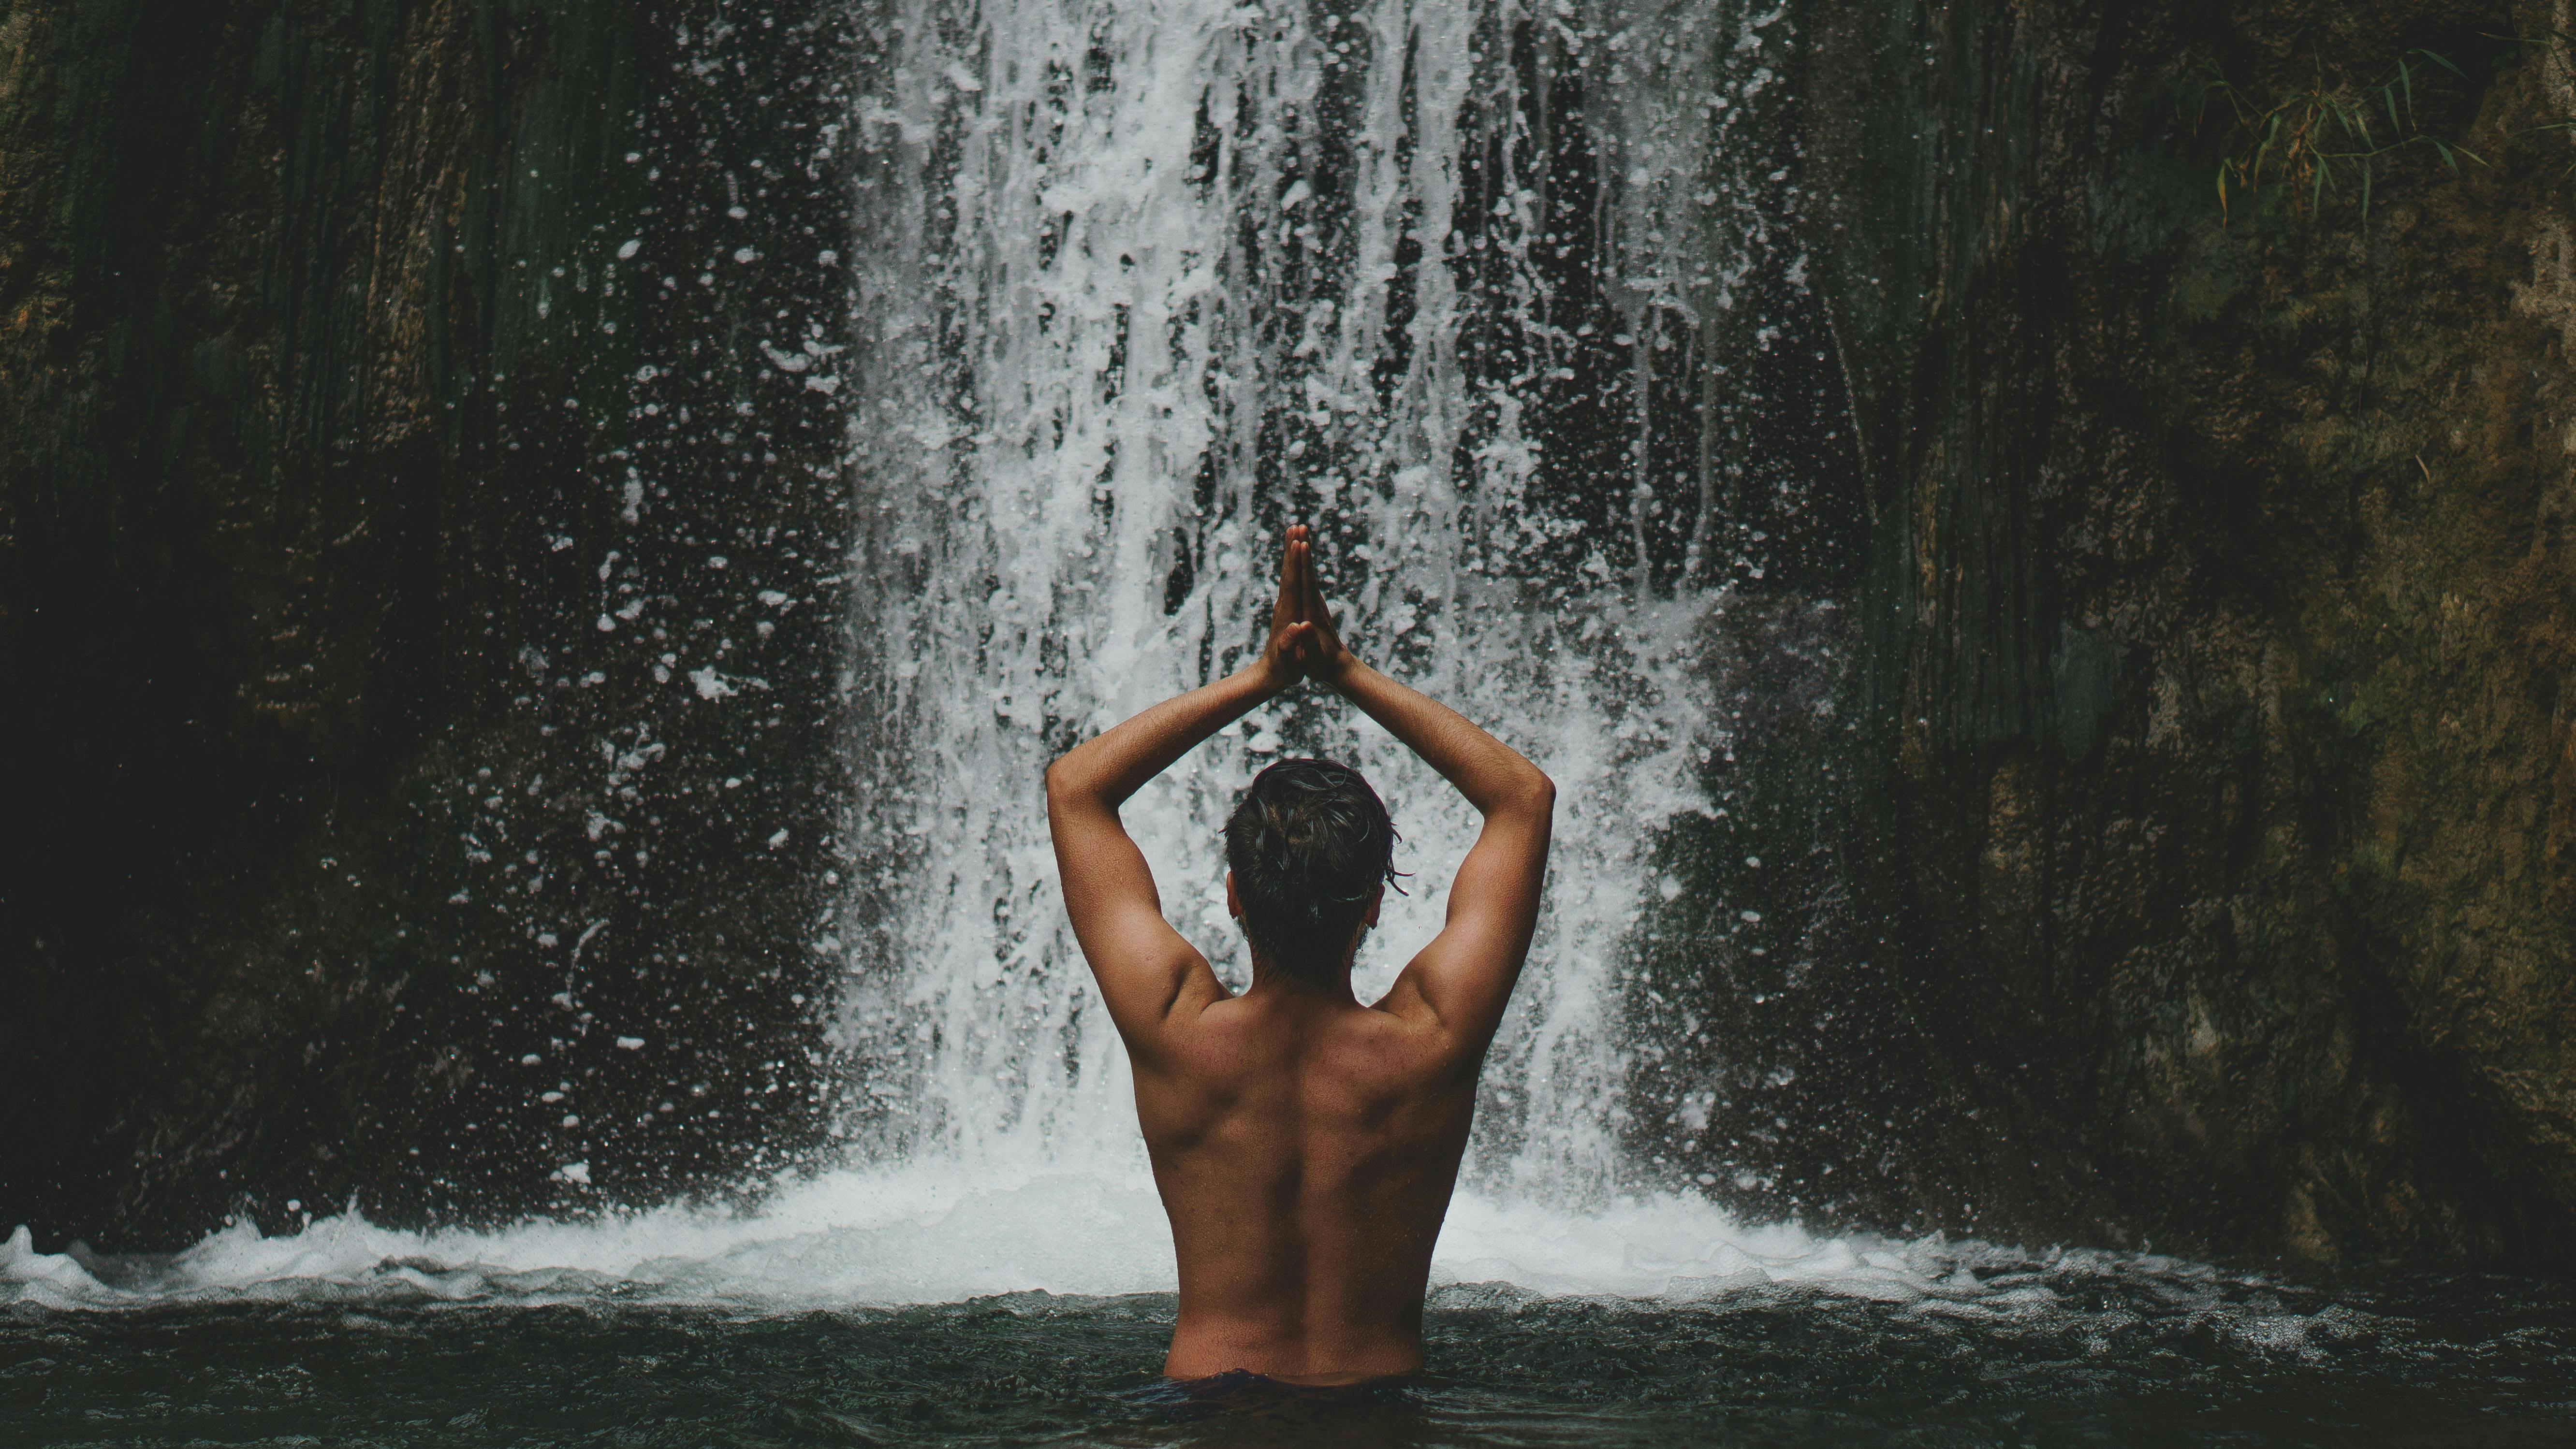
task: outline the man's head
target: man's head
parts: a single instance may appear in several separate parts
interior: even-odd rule
[[[1358,772],[1330,760],[1282,760],[1257,775],[1226,824],[1226,845],[1235,905],[1256,957],[1267,967],[1293,979],[1326,983],[1347,970],[1362,927],[1373,924],[1383,888],[1390,878],[1395,832],[1382,801]]]

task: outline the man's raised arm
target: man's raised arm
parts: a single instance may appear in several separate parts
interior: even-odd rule
[[[1300,680],[1297,644],[1313,629],[1298,618],[1302,597],[1292,592],[1288,560],[1283,557],[1282,589],[1268,645],[1260,659],[1238,673],[1157,705],[1060,757],[1046,772],[1048,815],[1068,915],[1112,1016],[1131,1051],[1146,1050],[1176,1009],[1190,1003],[1201,1006],[1226,995],[1203,956],[1164,920],[1148,863],[1124,829],[1118,809],[1137,789],[1218,730]]]
[[[1310,549],[1300,530],[1292,534],[1289,563],[1309,630],[1289,642],[1306,675],[1334,687],[1442,774],[1485,818],[1484,828],[1452,882],[1445,928],[1408,966],[1380,1007],[1402,1014],[1425,1009],[1457,1046],[1479,1055],[1497,1027],[1526,957],[1535,927],[1551,836],[1555,792],[1553,782],[1530,761],[1462,716],[1362,663],[1338,640],[1315,578]]]

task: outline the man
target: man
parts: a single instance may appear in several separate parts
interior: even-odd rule
[[[1307,529],[1290,528],[1268,644],[1257,664],[1159,705],[1068,753],[1047,771],[1049,816],[1069,917],[1133,1063],[1139,1119],[1177,1245],[1179,1317],[1164,1372],[1180,1380],[1244,1371],[1296,1383],[1343,1384],[1411,1372],[1422,1366],[1421,1315],[1432,1253],[1469,1134],[1477,1077],[1531,943],[1550,840],[1555,787],[1526,759],[1453,712],[1360,663],[1338,638],[1315,578]],[[1283,761],[1258,776],[1227,826],[1228,904],[1247,932],[1255,973],[1244,995],[1230,995],[1202,956],[1163,919],[1150,869],[1119,821],[1118,806],[1188,749],[1304,678],[1333,687],[1433,766],[1483,814],[1485,826],[1452,885],[1445,928],[1373,1007],[1356,1001],[1348,977],[1361,936],[1377,922],[1395,834],[1382,804],[1356,772],[1327,761]]]

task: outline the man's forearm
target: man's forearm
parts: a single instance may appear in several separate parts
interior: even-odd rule
[[[1159,704],[1068,752],[1048,770],[1049,793],[1097,801],[1113,810],[1180,756],[1287,687],[1265,663],[1258,661],[1235,674]]]
[[[1345,654],[1324,678],[1337,690],[1430,764],[1484,815],[1518,804],[1542,805],[1552,796],[1553,784],[1529,760],[1456,712]]]

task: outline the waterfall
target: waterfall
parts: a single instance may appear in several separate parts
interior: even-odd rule
[[[1081,1294],[1169,1291],[1173,1259],[1133,1118],[1125,1061],[1063,919],[1041,804],[1043,765],[1087,734],[1238,665],[1259,643],[1281,530],[1305,520],[1354,646],[1532,755],[1560,784],[1557,843],[1533,957],[1487,1068],[1467,1169],[1434,1258],[1433,1281],[1692,1300],[1766,1281],[1906,1302],[1945,1289],[1946,1248],[1741,1223],[1708,1197],[1731,1140],[1664,1158],[1674,1126],[1716,1130],[1705,991],[1649,975],[1676,952],[1732,981],[1741,900],[1658,845],[1668,821],[1720,816],[1744,678],[1712,693],[1801,564],[1763,546],[1806,506],[1799,449],[1773,447],[1825,359],[1802,315],[1788,133],[1775,122],[1782,12],[1735,0],[1690,5],[1325,3],[1301,11],[1214,0],[885,0],[845,125],[822,150],[856,166],[850,237],[820,237],[823,264],[857,278],[850,340],[745,341],[791,391],[836,400],[849,414],[851,776],[812,950],[838,968],[839,1151],[747,1184],[739,1197],[475,1227],[380,1227],[348,1207],[270,1235],[246,1214],[178,1257],[109,1270],[0,1238],[0,1303],[117,1304],[205,1299],[707,1302],[773,1308],[926,1302],[1035,1289]],[[1125,812],[1179,927],[1239,986],[1249,970],[1222,901],[1221,820],[1251,773],[1283,752],[1331,753],[1367,771],[1396,815],[1409,888],[1362,951],[1355,986],[1372,997],[1435,931],[1476,821],[1450,788],[1336,699],[1308,688],[1212,740],[1139,795]],[[710,1102],[705,1118],[758,1128],[775,1082]],[[1706,918],[1730,899],[1715,935],[1639,930],[1678,904]],[[693,687],[710,704],[732,689],[712,671]]]
[[[1142,1172],[1124,1058],[1063,917],[1041,803],[1042,768],[1077,740],[1237,666],[1258,647],[1283,526],[1309,520],[1346,634],[1363,655],[1497,732],[1560,782],[1558,840],[1532,960],[1489,1064],[1466,1180],[1482,1192],[1580,1202],[1631,1178],[1620,1153],[1629,931],[1660,822],[1705,807],[1696,767],[1723,745],[1697,665],[1736,567],[1728,360],[1769,342],[1739,299],[1759,271],[1789,269],[1734,134],[1787,28],[1779,13],[1729,4],[1234,4],[1224,0],[906,0],[887,42],[900,55],[853,118],[869,155],[857,220],[861,345],[839,370],[853,393],[863,780],[843,838],[849,894],[821,948],[847,958],[837,1038],[850,1067],[843,1131],[872,1160]],[[1223,901],[1220,823],[1249,775],[1282,752],[1331,754],[1363,768],[1393,809],[1411,882],[1362,951],[1355,984],[1371,1000],[1440,925],[1446,883],[1477,827],[1456,793],[1355,711],[1311,687],[1247,718],[1151,784],[1124,812],[1178,926],[1238,986],[1249,969]]]

